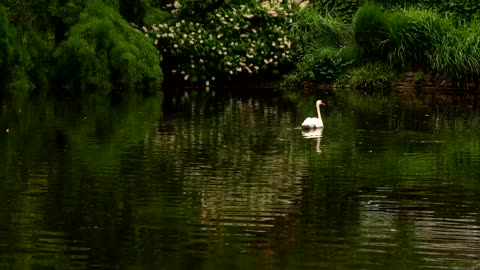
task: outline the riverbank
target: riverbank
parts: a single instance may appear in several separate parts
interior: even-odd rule
[[[468,107],[477,107],[480,103],[480,90],[479,86],[472,83],[462,86],[451,81],[443,80],[434,80],[428,77],[426,79],[419,81],[414,79],[414,73],[408,72],[404,74],[403,79],[398,82],[395,88],[395,94],[399,96],[403,104],[412,106],[420,102],[427,105],[460,105]]]
[[[75,14],[32,13],[35,20],[49,26],[23,25],[22,14],[14,5],[7,4],[6,8],[0,7],[1,34],[7,37],[0,47],[0,55],[6,59],[0,66],[0,93],[28,95],[42,88],[50,90],[52,85],[66,86],[71,92],[108,93],[116,88],[116,82],[123,82],[122,91],[160,91],[159,85],[163,82],[163,89],[170,88],[170,82],[202,85],[207,92],[212,88],[235,87],[237,81],[263,81],[264,77],[272,76],[293,84],[295,89],[304,89],[304,94],[319,92],[328,93],[337,88],[351,88],[356,91],[373,95],[389,95],[394,88],[397,75],[414,70],[430,74],[443,81],[472,82],[477,86],[480,78],[480,24],[468,16],[446,17],[444,9],[421,9],[413,2],[402,6],[387,4],[380,6],[363,3],[352,4],[335,1],[349,8],[349,12],[342,14],[326,10],[324,6],[298,0],[278,1],[274,0],[239,3],[208,3],[203,6],[197,3],[180,0],[165,6],[159,3],[154,6],[130,6],[129,1],[119,1],[119,5],[109,4],[99,0],[85,0],[78,4]],[[146,13],[131,14],[128,10],[155,10],[156,16]],[[470,89],[469,84],[461,84],[463,88]],[[65,0],[65,7],[73,3]],[[413,96],[436,90],[432,89]],[[477,10],[472,6],[467,10]]]

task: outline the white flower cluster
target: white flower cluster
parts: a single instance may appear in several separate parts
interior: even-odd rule
[[[203,24],[179,20],[173,24],[160,24],[152,25],[149,29],[143,28],[144,33],[153,39],[164,58],[173,59],[176,64],[171,71],[185,80],[200,81],[206,81],[208,87],[217,75],[226,78],[242,74],[254,74],[263,70],[267,71],[275,69],[281,64],[291,61],[292,42],[289,38],[285,29],[287,17],[293,16],[292,7],[296,2],[282,3],[282,0],[262,1],[257,6],[253,8],[242,5],[228,9],[219,9],[208,17],[208,24]],[[265,21],[260,24],[252,22],[252,18],[258,17]],[[285,23],[277,22],[280,18],[284,19]],[[266,17],[262,13],[271,15]]]
[[[172,9],[171,10],[172,15],[178,15],[180,10],[182,6],[180,2],[178,0],[174,2],[173,5],[170,3],[166,5],[166,8]]]

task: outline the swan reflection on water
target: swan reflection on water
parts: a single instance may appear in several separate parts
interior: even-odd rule
[[[317,140],[316,151],[321,154],[321,150],[320,146],[323,130],[323,128],[317,128],[315,129],[303,129],[302,132],[302,136],[305,138],[314,139],[316,138]]]

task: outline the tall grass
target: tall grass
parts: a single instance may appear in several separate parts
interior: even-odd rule
[[[449,22],[432,11],[413,9],[403,9],[389,14],[389,27],[388,38],[384,41],[387,53],[387,57],[390,64],[400,70],[419,69],[426,69],[429,65],[429,56],[433,54],[437,40],[446,32],[451,31],[451,26]]]
[[[444,33],[437,41],[434,53],[430,56],[430,60],[433,71],[440,76],[456,80],[458,83],[463,84],[473,81],[478,83],[480,76],[480,23],[476,22],[466,27],[461,27]]]
[[[306,81],[317,83],[331,83],[339,76],[344,73],[349,66],[353,63],[353,54],[351,50],[353,42],[353,33],[350,25],[346,24],[329,14],[320,12],[318,9],[312,6],[307,6],[304,10],[297,10],[296,19],[288,28],[292,36],[296,37],[295,54],[298,59],[295,71],[287,76],[285,76],[285,82],[290,85]]]
[[[475,22],[470,25],[463,25],[449,18],[428,10],[422,10],[411,8],[385,12],[377,5],[365,5],[360,8],[356,14],[353,27],[356,46],[364,63],[375,61],[385,62],[398,71],[415,70],[421,70],[432,73],[438,77],[454,80],[461,84],[465,84],[469,82],[478,82],[480,75],[480,22]]]
[[[352,44],[353,33],[351,27],[328,13],[320,12],[315,6],[307,6],[305,9],[297,11],[296,20],[290,24],[289,30],[292,34],[292,36],[296,37],[297,55],[302,55],[308,51],[318,46],[333,47],[337,48]]]
[[[335,82],[338,87],[345,87],[369,93],[387,93],[392,89],[396,72],[417,71],[430,75],[435,79],[448,79],[463,86],[470,84],[480,87],[480,21],[467,24],[431,10],[422,10],[418,8],[408,8],[385,11],[379,5],[367,4],[360,7],[356,13],[351,26],[344,24],[328,15],[324,16],[315,9],[305,10],[298,16],[299,20],[291,26],[292,32],[299,37],[299,51],[302,55],[297,66],[297,72],[289,79],[306,80],[314,82]],[[350,61],[350,55],[356,55],[356,61]]]
[[[353,20],[353,30],[355,43],[363,60],[366,61],[373,61],[385,59],[384,43],[388,39],[389,31],[389,20],[387,16],[383,11],[379,5],[365,5],[360,7]]]
[[[332,83],[340,76],[345,73],[348,68],[353,64],[353,57],[351,53],[344,48],[340,48],[317,46],[317,47],[310,49],[300,60],[297,64],[295,72],[292,73],[285,77],[285,82],[288,84],[298,84],[305,81],[316,83]]]

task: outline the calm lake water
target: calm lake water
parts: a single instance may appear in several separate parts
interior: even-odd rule
[[[112,102],[97,98],[78,102],[71,100],[54,101],[49,99],[24,102],[0,101],[0,269],[480,269],[480,116],[474,110],[409,109],[374,101],[371,106],[358,107],[327,99],[323,112],[325,127],[321,135],[304,136],[298,126],[305,117],[315,115],[314,100],[301,100],[295,103],[276,98],[216,96],[211,93],[192,94],[175,97],[130,97]]]

